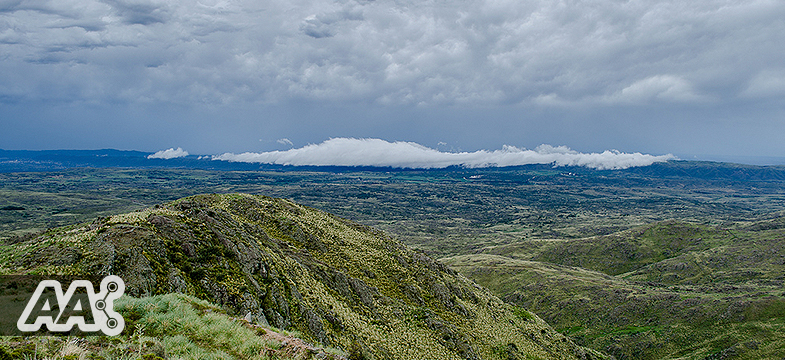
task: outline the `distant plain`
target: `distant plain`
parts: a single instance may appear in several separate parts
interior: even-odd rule
[[[293,168],[226,170],[175,168],[82,168],[0,173],[0,238],[11,243],[46,229],[135,210],[195,194],[240,192],[285,198],[387,231],[406,244],[446,263],[511,302],[528,308],[579,343],[621,358],[695,358],[733,356],[741,358],[785,356],[785,294],[782,290],[785,266],[785,167],[765,167],[707,162],[673,161],[647,167],[608,171],[541,165],[506,168],[419,170],[331,168]]]

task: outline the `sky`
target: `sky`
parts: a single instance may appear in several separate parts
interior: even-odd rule
[[[712,0],[681,1],[561,0],[340,0],[249,1],[201,0],[0,0],[0,149],[118,149],[227,156],[304,153],[341,144],[361,153],[367,146],[394,151],[416,148],[436,151],[438,156],[514,152],[599,154],[690,159],[731,159],[749,163],[785,162],[785,46],[785,2]]]

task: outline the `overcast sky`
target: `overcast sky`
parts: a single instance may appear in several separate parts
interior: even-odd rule
[[[606,150],[657,155],[674,154],[682,158],[724,156],[785,157],[785,22],[785,1],[459,0],[291,1],[141,0],[0,0],[0,149],[82,149],[111,148],[150,151],[179,147],[192,155],[295,150],[336,138],[374,139],[415,143],[443,152],[497,151],[506,145],[532,150],[541,144],[568,147],[576,151],[601,153]]]

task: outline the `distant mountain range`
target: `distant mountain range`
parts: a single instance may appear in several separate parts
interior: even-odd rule
[[[108,149],[99,150],[43,150],[39,151],[21,150],[0,150],[0,172],[35,171],[48,171],[82,167],[113,168],[187,168],[211,170],[254,170],[265,169],[272,170],[276,166],[265,167],[258,164],[234,163],[219,161],[212,161],[210,157],[202,157],[194,155],[179,158],[167,159],[149,159],[148,156],[153,154],[145,152]]]
[[[169,159],[147,158],[154,153],[111,149],[93,150],[0,150],[0,172],[54,171],[63,169],[87,167],[94,168],[175,168],[234,171],[311,171],[315,170],[331,172],[354,171],[424,171],[388,167],[304,166],[292,166],[268,164],[235,162],[212,160],[211,156],[191,155]],[[598,170],[581,167],[560,167],[561,170],[585,174],[635,174],[650,177],[679,177],[709,179],[724,179],[740,181],[755,180],[759,181],[776,180],[785,180],[785,165],[763,166],[721,162],[672,160],[641,167],[635,167],[623,170]],[[542,165],[526,165],[498,169],[548,169],[554,166],[549,164]],[[459,167],[449,167],[444,169],[431,169],[426,171],[451,171]]]

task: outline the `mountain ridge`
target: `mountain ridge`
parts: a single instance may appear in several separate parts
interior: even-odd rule
[[[307,340],[343,349],[356,358],[383,358],[482,359],[505,358],[577,359],[602,358],[602,354],[578,346],[526,310],[506,304],[491,293],[440,263],[408,248],[382,232],[286,200],[241,194],[193,196],[144,210],[98,219],[90,223],[49,230],[40,236],[15,244],[4,245],[0,263],[8,264],[5,273],[120,275],[126,282],[127,294],[141,297],[174,292],[188,294],[220,304],[239,316],[245,316],[260,324],[301,331]]]

